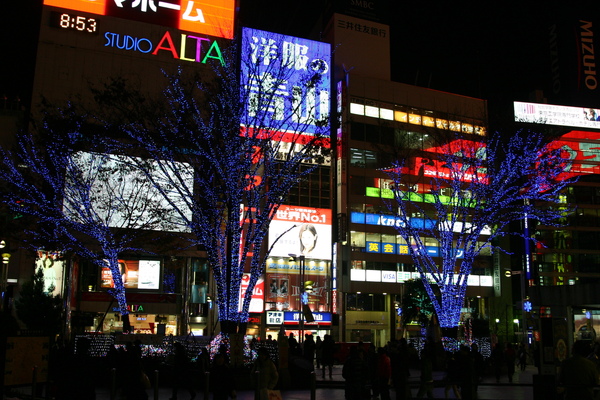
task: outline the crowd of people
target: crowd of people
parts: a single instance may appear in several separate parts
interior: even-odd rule
[[[345,382],[345,398],[349,400],[379,399],[391,400],[390,389],[394,390],[396,400],[416,398],[434,398],[433,392],[434,386],[443,387],[445,397],[468,400],[477,399],[478,387],[486,371],[495,378],[497,383],[512,383],[516,368],[524,372],[528,361],[534,357],[525,345],[495,344],[488,359],[484,359],[476,344],[462,345],[455,353],[445,350],[440,342],[426,341],[420,352],[405,339],[389,341],[385,347],[377,347],[372,343],[359,342],[351,346],[341,369],[342,376]],[[263,341],[253,339],[249,345],[257,355],[250,372],[255,390],[270,391],[282,388],[282,350],[286,351],[285,363],[294,360],[308,372],[319,373],[323,379],[333,379],[333,367],[340,349],[330,334],[315,337],[307,332],[300,342],[291,332],[288,336],[280,335],[276,341],[270,335]],[[200,385],[208,384],[215,400],[235,399],[236,391],[227,349],[224,345],[211,357],[207,350],[192,356],[181,342],[174,342],[172,355],[166,360],[172,389],[171,400],[182,398],[195,399]],[[591,341],[578,341],[573,344],[572,356],[563,361],[556,379],[557,391],[565,400],[593,400],[598,383],[600,367],[600,343],[591,348]],[[116,371],[116,387],[122,400],[147,400],[151,382],[144,370],[140,343],[129,342],[124,346],[113,346],[104,360],[108,369]],[[95,396],[88,371],[90,342],[84,338],[78,342],[75,351],[67,357],[59,357],[61,374],[54,375],[54,398],[59,399],[75,398],[94,400]],[[209,377],[209,381],[198,383],[199,376]],[[418,371],[418,376],[411,377],[411,371]],[[192,376],[199,369],[203,372],[198,376]],[[434,380],[434,371],[446,373],[437,375]]]
[[[360,344],[351,348],[349,357],[343,366],[342,375],[346,383],[345,389],[346,399],[351,400],[378,398],[382,400],[390,400],[390,388],[394,388],[397,400],[412,399],[413,395],[409,384],[410,370],[415,369],[420,371],[418,390],[413,394],[418,398],[433,398],[434,378],[433,373],[434,369],[445,368],[447,372],[445,380],[445,394],[447,399],[451,391],[455,398],[470,400],[476,398],[477,387],[480,379],[479,372],[484,370],[484,360],[476,345],[470,346],[462,346],[457,353],[446,352],[441,348],[441,344],[427,341],[420,353],[404,339],[390,341],[385,347],[376,348],[373,344]]]

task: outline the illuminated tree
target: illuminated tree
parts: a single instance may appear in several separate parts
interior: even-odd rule
[[[0,149],[3,160],[0,166],[0,178],[3,188],[1,193],[4,203],[16,213],[27,215],[37,223],[30,233],[29,242],[33,247],[47,246],[52,250],[71,251],[92,262],[99,268],[110,267],[114,288],[109,291],[116,300],[122,315],[128,314],[123,281],[118,259],[123,252],[145,251],[138,244],[150,242],[151,230],[168,231],[174,226],[173,215],[152,184],[145,179],[144,175],[132,167],[128,157],[115,155],[115,149],[103,145],[104,141],[93,136],[97,131],[87,115],[78,112],[71,106],[52,113],[46,113],[41,128],[32,133],[23,132],[18,135],[16,150]]]
[[[395,199],[389,202],[390,211],[396,216],[395,229],[408,244],[407,249],[421,275],[426,290],[433,303],[441,327],[456,327],[459,323],[461,307],[464,301],[468,278],[478,257],[501,249],[495,246],[500,236],[518,232],[509,232],[508,225],[512,222],[527,219],[555,227],[565,212],[564,198],[560,192],[571,182],[560,179],[568,164],[556,150],[546,147],[543,136],[534,132],[520,131],[504,142],[498,134],[477,142],[456,137],[439,146],[428,149],[428,154],[399,161],[387,173],[393,182],[392,191]],[[425,238],[434,238],[440,254],[430,254],[424,242]],[[527,240],[532,238],[519,234]]]
[[[135,167],[141,169],[182,220],[183,230],[190,233],[192,244],[205,248],[216,283],[218,314],[222,333],[244,332],[252,292],[263,271],[269,251],[266,238],[270,222],[292,187],[328,157],[329,139],[329,46],[322,43],[310,42],[254,30],[245,30],[243,39],[225,50],[209,73],[191,77],[182,72],[167,75],[169,83],[162,99],[151,99],[138,91],[126,89],[128,96],[123,96],[123,82],[115,81],[96,92],[97,100],[113,106],[106,126],[131,140],[133,149],[154,162],[162,173],[159,178],[142,158],[135,159]],[[246,268],[251,274],[247,290],[240,305],[241,280]],[[193,182],[188,182],[188,176],[193,176]]]

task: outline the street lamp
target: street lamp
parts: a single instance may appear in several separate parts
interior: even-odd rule
[[[0,310],[4,311],[7,294],[8,266],[11,254],[7,252],[2,253],[2,268],[0,278],[1,302],[0,306]],[[3,239],[0,243],[0,248],[5,248],[6,244]]]
[[[304,321],[310,322],[314,321],[312,314],[308,305],[308,293],[306,287],[307,282],[305,279],[305,255],[298,255],[290,253],[289,255],[294,261],[299,260],[300,289],[300,299],[299,322],[299,330],[300,342],[303,342],[304,338]],[[310,287],[312,291],[312,281]]]

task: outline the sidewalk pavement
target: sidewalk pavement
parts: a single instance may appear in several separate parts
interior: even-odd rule
[[[495,377],[489,376],[484,378],[478,389],[478,400],[533,400],[533,377],[537,372],[537,368],[528,365],[525,371],[516,370],[512,383],[508,383],[507,377],[503,376],[500,382],[496,383]],[[332,379],[327,378],[323,379],[320,371],[316,371],[316,385],[315,400],[344,400],[344,380],[341,375],[342,365],[335,365],[333,372]],[[296,390],[282,391],[283,400],[311,400],[310,390]],[[170,388],[161,386],[156,394],[153,388],[147,391],[149,400],[170,400],[172,393]],[[434,374],[436,385],[433,392],[436,399],[445,399],[443,381],[445,373],[437,370]],[[420,371],[412,369],[410,382],[414,399],[418,389]],[[108,387],[101,387],[96,390],[96,400],[110,400],[110,393]],[[31,388],[24,387],[19,391],[22,395],[14,398],[4,397],[3,400],[12,400],[31,399]],[[237,400],[255,400],[254,391],[248,390],[237,391]],[[180,390],[178,400],[186,400],[190,397],[186,391]],[[194,400],[211,400],[212,394],[206,399],[202,392],[198,392]],[[390,389],[391,398],[395,399],[395,391]],[[448,398],[453,399],[454,395],[450,390]]]

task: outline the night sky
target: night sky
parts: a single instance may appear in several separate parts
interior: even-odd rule
[[[575,3],[557,0],[535,1],[518,1],[492,2],[472,2],[390,1],[388,17],[391,28],[392,51],[392,80],[495,101],[514,100],[528,100],[529,93],[536,88],[541,88],[548,82],[549,64],[547,59],[548,19],[556,17],[551,4],[585,7],[582,2]],[[15,96],[26,91],[28,77],[32,74],[35,57],[35,45],[41,0],[9,1],[0,17],[0,33],[3,40],[3,49],[0,67],[0,95]],[[241,0],[240,22],[244,25],[290,35],[318,39],[315,33],[319,31],[319,18],[329,8],[327,0],[278,1],[266,0]],[[600,12],[599,2],[594,1],[588,15],[598,16]]]
[[[542,85],[546,67],[544,59],[547,39],[547,27],[548,9],[540,6],[549,2],[530,1],[524,2],[503,2],[502,6],[493,7],[484,2],[441,2],[419,1],[411,2],[391,1],[389,17],[392,45],[392,80],[482,98],[512,96],[526,97],[529,91]],[[312,28],[325,8],[324,1],[307,0],[300,2],[283,1],[275,4],[268,0],[242,0],[242,6],[251,2],[252,6],[244,10],[244,19],[251,24],[286,34],[309,37]],[[277,18],[273,15],[287,16]]]

